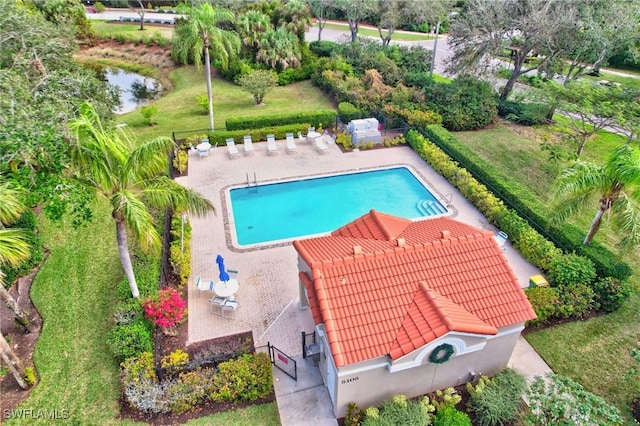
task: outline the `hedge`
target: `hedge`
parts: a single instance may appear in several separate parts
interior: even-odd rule
[[[529,126],[546,123],[552,116],[554,108],[546,104],[540,103],[524,102],[520,102],[505,100],[500,100],[498,103],[498,114],[503,117],[520,124]]]
[[[270,134],[274,135],[276,139],[285,139],[287,133],[293,133],[296,137],[299,131],[306,135],[308,129],[312,125],[307,122],[306,123],[294,124],[283,126],[266,127],[248,130],[222,131],[217,131],[208,135],[208,139],[213,146],[220,146],[225,144],[228,138],[232,138],[237,143],[242,143],[243,137],[246,135],[251,135],[253,143],[254,142],[266,141],[266,136]]]
[[[337,112],[333,110],[319,110],[312,112],[302,112],[290,114],[271,115],[251,117],[240,117],[230,118],[226,120],[226,127],[227,131],[251,129],[257,129],[272,126],[278,126],[305,123],[310,123],[314,127],[321,125],[324,127],[331,127],[336,121]]]
[[[586,246],[582,244],[585,233],[574,226],[564,223],[561,227],[552,225],[542,213],[548,211],[546,207],[525,188],[514,182],[483,160],[441,126],[435,125],[430,125],[421,130],[425,136],[468,171],[474,177],[484,183],[491,192],[512,208],[537,231],[566,252],[574,251],[579,254],[589,258],[594,264],[598,276],[603,277],[610,276],[622,280],[627,278],[631,275],[632,271],[628,264],[620,260],[607,248],[596,242],[592,242]],[[490,218],[498,227],[503,227],[499,221],[495,221]]]

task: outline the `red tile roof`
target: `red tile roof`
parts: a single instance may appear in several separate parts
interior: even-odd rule
[[[497,334],[497,328],[534,319],[535,315],[514,274],[491,233],[447,218],[437,218],[414,222],[371,210],[369,213],[338,229],[328,236],[295,241],[293,246],[311,269],[311,277],[300,271],[300,277],[307,290],[314,321],[324,323],[334,360],[338,367],[385,355],[397,359],[451,331],[490,335]]]

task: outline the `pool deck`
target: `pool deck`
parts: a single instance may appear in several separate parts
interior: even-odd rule
[[[190,153],[188,175],[176,179],[180,184],[196,190],[214,203],[217,212],[203,217],[190,217],[192,228],[192,276],[189,282],[189,335],[187,344],[252,330],[256,346],[265,345],[269,342],[290,356],[301,356],[301,332],[312,332],[314,327],[309,311],[299,310],[297,254],[290,242],[259,249],[240,249],[233,246],[224,192],[229,186],[247,184],[247,175],[252,184],[255,172],[256,183],[331,173],[361,171],[365,169],[392,166],[407,166],[430,186],[431,190],[451,203],[454,209],[451,217],[468,224],[494,232],[499,231],[450,184],[433,170],[408,146],[344,153],[333,142],[329,142],[329,151],[323,154],[316,151],[313,146],[297,142],[297,154],[286,154],[284,140],[278,140],[278,156],[267,156],[266,142],[254,142],[255,156],[245,156],[241,145],[239,158],[229,159],[226,147],[213,148],[208,157],[199,157],[197,153]],[[228,269],[238,270],[239,290],[235,297],[241,304],[233,320],[212,314],[209,302],[210,292],[200,292],[194,285],[195,277],[217,281],[218,271],[215,257],[221,253]],[[314,369],[304,368],[306,359],[299,362],[303,376],[296,382],[276,372],[276,393],[297,392],[301,395],[321,391],[318,387],[319,371],[315,377]],[[529,277],[541,273],[538,269],[523,259],[507,242],[504,253],[523,288],[528,286]],[[314,385],[305,387],[307,373]],[[281,410],[281,424],[294,424],[285,419]],[[324,424],[319,418],[312,423]],[[282,385],[295,388],[287,390]],[[314,394],[311,399],[320,397]],[[278,398],[279,405],[284,403]]]

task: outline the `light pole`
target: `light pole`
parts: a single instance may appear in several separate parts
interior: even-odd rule
[[[438,19],[436,27],[434,45],[432,55],[431,66],[429,74],[430,79],[432,79],[434,67],[435,67],[435,61],[437,48],[437,44],[439,35],[440,27],[443,21],[442,19]],[[445,19],[447,19],[450,17],[457,15],[457,12],[450,12]]]
[[[436,26],[434,45],[432,55],[431,65],[429,74],[429,78],[432,79],[435,62],[437,47],[438,38],[439,34],[440,26],[442,21],[439,19]]]

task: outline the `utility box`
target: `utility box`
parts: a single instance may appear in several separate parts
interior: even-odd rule
[[[382,143],[382,137],[378,120],[374,118],[369,118],[365,119],[361,119],[351,120],[348,126],[348,130],[352,137],[352,143],[354,147],[370,143],[378,144]]]
[[[549,284],[545,278],[541,275],[535,275],[530,277],[529,282],[529,288],[545,287],[549,287]]]

